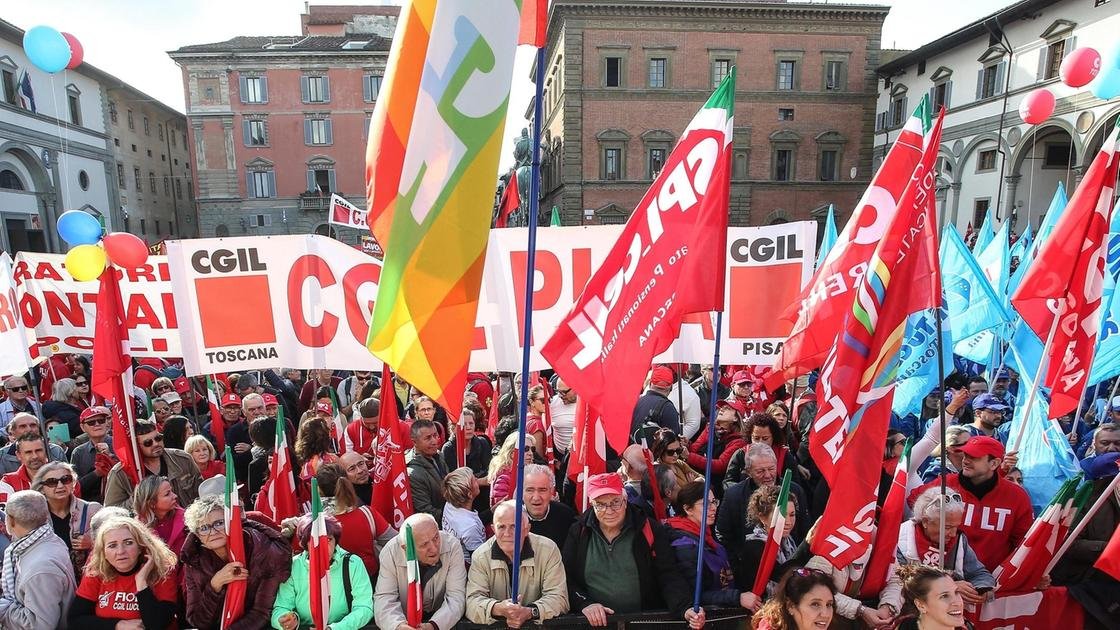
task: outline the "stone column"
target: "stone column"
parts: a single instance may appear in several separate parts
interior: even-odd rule
[[[1022,178],[1021,175],[1016,174],[1014,175],[1007,175],[1004,179],[1006,183],[1006,196],[1004,202],[1004,207],[1006,212],[1005,216],[1009,218],[1013,216],[1015,212],[1016,197],[1018,185]],[[1014,228],[1013,224],[1011,227]]]

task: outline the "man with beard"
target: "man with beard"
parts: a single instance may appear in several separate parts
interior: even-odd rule
[[[198,488],[201,482],[201,475],[192,457],[184,451],[177,449],[165,449],[163,445],[163,436],[156,429],[155,424],[144,420],[135,422],[135,436],[141,462],[140,476],[160,475],[166,477],[181,505],[190,505],[198,496]],[[134,484],[118,461],[111,469],[106,480],[105,505],[124,507],[131,505]]]
[[[972,402],[974,414],[973,424],[965,425],[970,435],[975,436],[997,437],[997,430],[1003,422],[1004,415],[1008,410],[1007,405],[995,395],[990,393],[978,395]]]
[[[372,500],[372,485],[369,465],[363,455],[352,451],[348,451],[339,457],[338,463],[353,486],[356,494],[363,505],[370,505]]]

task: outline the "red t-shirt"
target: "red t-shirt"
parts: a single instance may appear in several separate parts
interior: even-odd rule
[[[379,565],[375,542],[376,537],[384,532],[389,526],[388,522],[374,510],[364,506],[342,514],[334,514],[335,518],[341,527],[341,534],[338,541],[339,546],[360,558],[371,577],[377,577]]]
[[[108,582],[94,576],[83,576],[75,594],[95,603],[95,615],[100,618],[124,620],[137,620],[141,618],[138,601],[136,594],[135,575],[122,575]],[[161,601],[174,603],[178,601],[177,581],[172,573],[166,578],[150,587],[154,596]]]

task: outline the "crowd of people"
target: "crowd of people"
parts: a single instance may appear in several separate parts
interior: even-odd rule
[[[870,598],[863,591],[868,555],[841,569],[810,550],[831,491],[808,452],[810,426],[816,410],[812,387],[765,393],[756,374],[744,369],[715,373],[710,366],[654,366],[633,411],[631,444],[619,453],[607,449],[605,469],[580,480],[569,473],[578,394],[555,375],[528,387],[525,454],[518,453],[519,375],[471,373],[461,412],[456,416],[396,376],[384,384],[375,372],[275,369],[212,378],[223,431],[216,441],[205,377],[185,376],[177,365],[147,361],[134,368],[139,483],[133,483],[114,451],[111,409],[89,389],[90,361],[77,355],[51,358],[46,369],[4,379],[0,415],[0,482],[2,569],[0,576],[0,629],[22,630],[60,628],[220,628],[226,591],[235,582],[245,583],[245,613],[228,628],[307,628],[312,624],[309,544],[313,522],[309,513],[277,523],[258,507],[269,486],[278,423],[284,423],[301,503],[314,479],[322,497],[329,548],[329,629],[448,630],[460,622],[520,626],[570,614],[602,627],[618,616],[658,611],[696,629],[717,609],[764,629],[857,628],[965,628],[964,611],[995,596],[994,572],[1022,541],[1035,516],[1005,430],[1017,387],[1011,372],[1000,370],[991,389],[981,376],[929,397],[919,417],[894,418],[883,450],[882,505],[905,442],[910,441],[912,484],[887,584]],[[1092,566],[1120,521],[1120,499],[1112,495],[1038,589],[1061,584],[1086,607],[1088,628],[1117,627],[1107,610],[1120,585]],[[382,405],[394,405],[407,431],[406,467],[413,512],[398,529],[372,505]],[[1107,404],[1107,416],[1065,418],[1062,425],[1094,484],[1094,502],[1108,487],[1120,454],[1119,396]],[[215,446],[221,441],[230,448],[236,492],[248,510],[241,525],[246,561],[232,561],[226,521],[226,464]],[[408,526],[418,562],[423,621],[416,628],[408,623],[410,577],[403,527]],[[772,569],[762,564],[770,536],[780,539]],[[769,532],[776,509],[786,514],[782,532]],[[704,481],[709,441],[713,452],[710,484]],[[949,425],[943,445],[939,412]],[[785,474],[791,478],[787,495],[779,490]],[[698,579],[700,608],[692,602]]]

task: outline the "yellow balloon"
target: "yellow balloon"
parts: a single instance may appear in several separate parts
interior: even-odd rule
[[[74,247],[66,255],[64,265],[75,280],[80,281],[91,281],[97,279],[107,266],[107,254],[101,246],[85,244]]]

